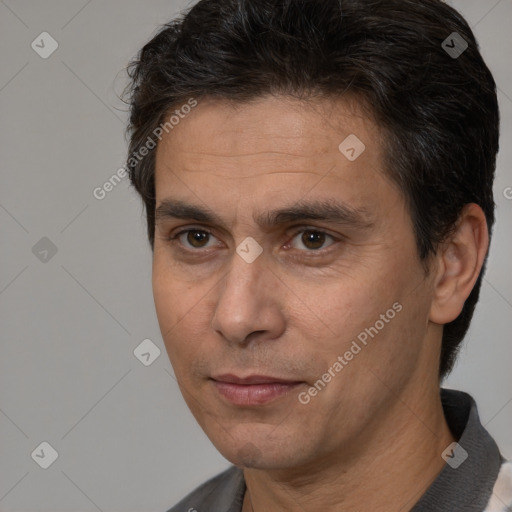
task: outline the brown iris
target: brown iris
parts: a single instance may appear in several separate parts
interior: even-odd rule
[[[209,233],[204,231],[198,230],[190,230],[187,234],[187,240],[190,244],[191,246],[196,247],[202,247],[201,242],[205,241],[209,235]],[[198,243],[198,245],[195,244]]]
[[[321,247],[325,242],[325,233],[311,230],[307,230],[303,232],[301,239],[305,246],[311,249],[317,249]]]

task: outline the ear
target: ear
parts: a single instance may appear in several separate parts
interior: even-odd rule
[[[472,290],[482,268],[489,245],[489,237],[485,215],[479,205],[471,203],[465,205],[456,224],[456,228],[449,238],[439,246],[435,259],[437,260],[437,275],[434,283],[433,298],[429,317],[430,321],[439,324],[446,324],[456,319],[461,312],[465,301]]]

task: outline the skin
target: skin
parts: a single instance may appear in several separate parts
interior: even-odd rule
[[[169,198],[212,209],[222,220],[222,225],[162,217],[156,225],[153,264],[153,291],[159,326],[181,391],[194,416],[221,454],[243,469],[247,488],[242,511],[408,511],[445,466],[440,454],[454,439],[444,418],[439,395],[438,365],[443,325],[457,317],[478,276],[489,243],[484,214],[477,205],[467,205],[453,234],[431,259],[428,276],[419,260],[410,217],[402,195],[384,173],[381,132],[353,101],[319,99],[308,103],[290,98],[268,96],[241,105],[206,98],[158,143],[156,158],[156,205]],[[269,375],[302,382],[297,390],[265,405],[243,407],[225,402],[210,378],[223,373]],[[312,220],[264,228],[257,224],[252,215],[307,200],[332,198],[364,213],[368,227]],[[298,401],[297,393],[307,391],[350,347],[353,340],[397,302],[403,307],[307,405]],[[367,147],[355,161],[349,161],[337,147],[350,134],[355,134]],[[237,254],[236,247],[250,235],[264,251],[250,264]],[[201,243],[184,233],[172,241],[168,238],[186,229],[212,231]],[[323,232],[317,247],[302,236],[310,229]]]

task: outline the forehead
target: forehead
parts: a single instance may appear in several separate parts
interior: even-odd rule
[[[379,130],[354,100],[325,99],[306,102],[286,97],[274,97],[268,96],[244,103],[236,103],[205,98],[169,132],[164,134],[157,148],[155,178],[157,204],[170,195],[179,199],[198,199],[207,204],[205,187],[216,194],[209,196],[209,205],[218,209],[227,198],[233,201],[257,196],[268,203],[287,196],[288,202],[305,197],[324,199],[335,191],[338,198],[350,203],[354,208],[367,207],[364,200],[371,188],[386,180],[382,170],[381,137]]]
[[[188,114],[182,117],[169,133],[164,133],[157,150],[157,160],[165,151],[167,159],[170,156],[180,157],[185,155],[189,158],[209,156],[214,157],[251,157],[260,154],[274,154],[274,158],[301,157],[305,159],[336,151],[340,143],[350,135],[355,135],[374,151],[379,148],[380,132],[374,123],[365,115],[357,102],[353,99],[338,99],[326,98],[313,101],[298,100],[284,96],[265,96],[244,103],[208,98],[201,99],[198,105]]]

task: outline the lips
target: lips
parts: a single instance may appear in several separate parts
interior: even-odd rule
[[[289,384],[296,383],[299,381],[294,381],[290,380],[267,376],[259,375],[253,375],[242,378],[236,376],[232,374],[226,374],[215,377],[211,377],[216,381],[242,385],[265,384],[280,383],[285,384]]]
[[[214,386],[219,394],[230,403],[240,406],[252,406],[265,404],[275,400],[288,394],[294,389],[304,383],[303,382],[261,375],[252,375],[245,377],[241,377],[231,374],[224,374],[212,378]]]

